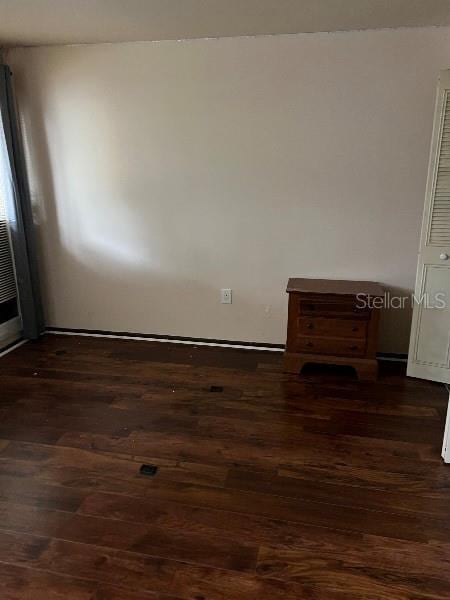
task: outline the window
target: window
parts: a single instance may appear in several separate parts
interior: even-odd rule
[[[4,173],[2,173],[2,166],[0,163],[0,324],[5,322],[17,316],[17,295],[12,255],[6,212],[5,197],[5,187],[3,184]]]

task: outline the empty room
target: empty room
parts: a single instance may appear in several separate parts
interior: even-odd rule
[[[433,600],[450,598],[450,0],[0,0],[0,600]]]

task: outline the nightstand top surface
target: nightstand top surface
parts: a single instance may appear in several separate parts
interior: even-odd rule
[[[367,296],[384,296],[385,290],[379,283],[368,281],[358,281],[342,280],[324,279],[302,278],[289,278],[287,289],[287,293],[302,293],[319,294],[340,295],[355,296],[359,294],[363,294]]]

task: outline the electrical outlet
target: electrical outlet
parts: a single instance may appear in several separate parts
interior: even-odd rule
[[[227,288],[225,289],[221,289],[221,303],[226,304],[231,304],[232,302],[232,290]]]

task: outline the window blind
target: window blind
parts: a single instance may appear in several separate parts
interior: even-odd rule
[[[12,255],[9,236],[4,195],[4,187],[2,184],[2,177],[0,172],[0,304],[10,301],[16,298],[16,288],[14,272]]]

